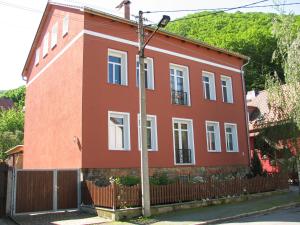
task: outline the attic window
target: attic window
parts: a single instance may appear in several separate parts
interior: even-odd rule
[[[51,48],[54,48],[57,44],[57,38],[58,28],[58,24],[57,22],[53,25],[51,35]]]
[[[63,20],[63,30],[62,35],[63,37],[68,34],[69,24],[69,14],[65,15],[65,16]]]
[[[48,53],[48,49],[49,39],[49,33],[46,33],[44,37],[43,44],[43,57],[46,57]]]
[[[35,58],[35,65],[37,66],[39,63],[40,52],[40,48],[38,48],[36,49]]]

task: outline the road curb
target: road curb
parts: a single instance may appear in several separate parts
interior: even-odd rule
[[[272,208],[256,211],[251,212],[247,213],[244,213],[237,215],[229,217],[221,218],[210,220],[203,222],[197,223],[197,225],[222,223],[222,222],[226,222],[242,218],[244,218],[256,215],[263,215],[268,214],[272,212],[280,209],[284,209],[293,208],[299,206],[300,206],[300,202],[293,202],[295,203],[291,203],[273,207]]]

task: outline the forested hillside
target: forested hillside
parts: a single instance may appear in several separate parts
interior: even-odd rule
[[[4,92],[0,93],[0,98],[4,97],[12,99],[14,102],[14,108],[7,110],[0,110],[0,162],[6,158],[5,150],[6,151],[15,146],[23,143],[24,121],[24,114],[23,110],[25,99],[25,85],[16,89],[9,90]]]
[[[217,14],[209,15],[212,12],[203,12],[189,15],[184,18],[194,17],[198,18],[183,20],[171,23],[167,26],[167,30],[184,36],[206,42],[213,45],[240,53],[251,57],[251,62],[246,68],[246,82],[247,90],[254,89],[263,90],[265,86],[265,75],[270,73],[273,74],[275,70],[281,79],[284,77],[280,62],[276,61],[272,63],[272,55],[277,46],[277,40],[272,34],[272,23],[274,19],[278,17],[277,14],[265,13],[243,13],[239,12],[233,13],[228,13],[222,12]],[[297,26],[300,26],[300,16],[297,16]]]

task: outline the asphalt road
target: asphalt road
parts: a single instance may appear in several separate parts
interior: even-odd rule
[[[279,210],[275,211],[269,214],[256,216],[252,216],[250,217],[244,218],[222,224],[233,225],[241,224],[254,225],[291,225],[300,224],[300,207],[296,207],[294,208]]]

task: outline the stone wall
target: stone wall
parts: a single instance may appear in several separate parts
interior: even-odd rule
[[[193,177],[198,176],[203,176],[207,174],[234,173],[243,173],[247,172],[250,168],[243,166],[238,166],[216,167],[197,167],[186,166],[182,167],[162,168],[149,168],[149,175],[151,176],[157,173],[166,173],[170,177],[185,176],[189,176]],[[102,178],[118,177],[127,176],[140,176],[140,168],[86,168],[82,170],[83,180],[98,180]]]

